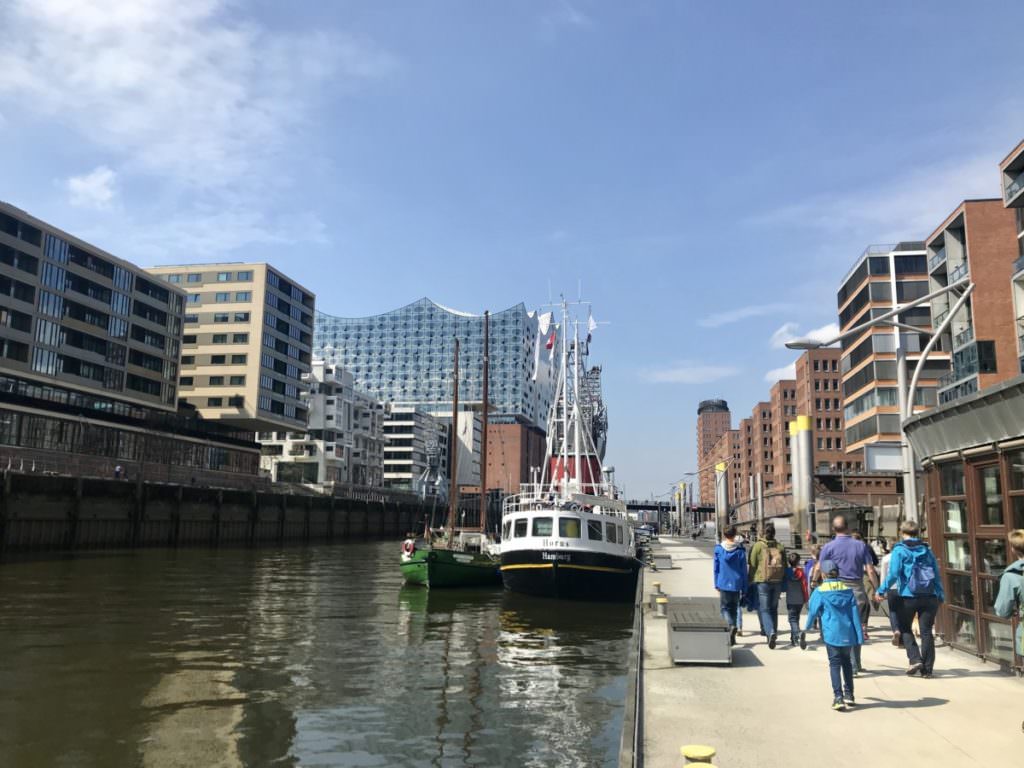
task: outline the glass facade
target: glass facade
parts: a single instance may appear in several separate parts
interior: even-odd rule
[[[450,310],[423,298],[407,306],[379,315],[361,318],[344,318],[316,313],[313,346],[313,357],[344,368],[353,374],[355,387],[387,403],[449,406],[452,398],[452,377],[455,337],[460,338],[460,400],[467,404],[482,400],[483,317]],[[555,386],[552,356],[540,334],[538,315],[521,304],[490,315],[490,396],[492,421],[518,421],[545,428]]]

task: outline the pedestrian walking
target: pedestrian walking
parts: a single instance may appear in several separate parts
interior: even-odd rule
[[[805,580],[809,594],[814,589],[817,584],[813,579],[814,576],[815,566],[819,559],[821,548],[821,544],[813,544],[810,548],[810,553],[803,566],[805,576]]]
[[[898,616],[900,598],[897,589],[891,589],[879,596],[887,603],[888,615],[892,637],[892,644],[897,647],[903,647],[902,634],[899,629]],[[880,539],[879,544],[883,551],[879,567],[879,584],[885,583],[890,567],[892,553],[885,539]]]
[[[1007,567],[1000,577],[999,588],[994,607],[996,615],[1008,619],[1016,612],[1018,622],[1015,639],[1017,656],[1024,656],[1024,529],[1015,529],[1008,536],[1011,551],[1018,559]]]
[[[919,525],[913,521],[905,521],[900,528],[902,539],[893,549],[885,581],[879,585],[875,598],[878,602],[892,588],[896,589],[900,598],[898,622],[909,664],[906,674],[912,676],[932,677],[935,658],[933,627],[939,604],[944,600],[944,591],[938,575],[938,566],[935,556],[927,545],[919,539]],[[917,617],[921,639],[920,648],[913,632],[913,621]]]
[[[715,547],[713,558],[714,586],[719,593],[721,614],[728,623],[730,632],[730,645],[735,644],[738,627],[737,617],[741,610],[740,602],[747,589],[747,561],[745,549],[736,541],[737,530],[735,525],[728,525],[723,532],[723,540]]]
[[[855,705],[853,663],[853,649],[858,648],[863,641],[863,636],[856,597],[850,583],[839,578],[840,569],[837,563],[823,558],[819,563],[819,569],[826,578],[821,585],[811,593],[805,630],[809,631],[815,621],[820,619],[822,637],[827,651],[833,697],[832,709],[839,711]]]
[[[808,600],[808,593],[804,571],[800,564],[800,555],[796,552],[790,552],[788,556],[789,567],[785,570],[784,583],[784,592],[786,597],[787,615],[790,628],[790,646],[796,646],[799,642],[802,648],[806,648],[806,637],[802,635],[800,628],[800,616],[804,606]]]
[[[764,526],[764,538],[757,541],[750,551],[748,570],[750,581],[756,584],[758,596],[758,606],[762,632],[767,636],[769,648],[774,649],[777,643],[778,607],[785,573],[786,553],[785,549],[775,538],[775,527],[773,523],[769,523]]]
[[[120,480],[122,476],[123,469],[121,465],[119,464],[114,467],[114,476],[116,480]]]
[[[862,630],[866,629],[870,608],[864,582],[865,572],[877,589],[877,573],[872,562],[873,554],[868,546],[864,541],[856,539],[850,535],[846,518],[842,515],[838,515],[833,518],[832,527],[835,537],[821,548],[819,562],[830,561],[838,567],[838,578],[849,585],[857,602],[861,618]],[[864,670],[861,663],[861,647],[858,643],[853,650],[853,667],[855,675]],[[824,576],[819,566],[815,568],[815,577]]]

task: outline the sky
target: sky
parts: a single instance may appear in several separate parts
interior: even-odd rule
[[[315,291],[320,310],[354,317],[386,311],[422,297],[469,312],[496,311],[524,301],[530,309],[581,290],[603,324],[595,334],[590,361],[603,365],[610,424],[608,461],[633,499],[667,494],[671,482],[696,469],[696,407],[702,398],[725,397],[738,423],[796,359],[783,343],[793,336],[827,336],[836,319],[835,289],[867,244],[925,238],[963,198],[998,197],[998,163],[1024,136],[1023,56],[1013,30],[1024,28],[1024,2],[866,2],[862,3],[548,0],[400,0],[327,3],[223,0],[5,0],[0,3],[0,198],[143,267],[183,262],[268,261]]]

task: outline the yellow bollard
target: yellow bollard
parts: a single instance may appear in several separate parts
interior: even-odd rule
[[[651,583],[655,594],[662,594],[661,585],[661,581],[655,581]]]
[[[667,613],[667,609],[668,597],[657,597],[655,602],[656,602],[657,617],[666,617]]]
[[[711,764],[716,752],[715,748],[705,745],[687,745],[680,748],[681,755],[686,759],[687,764]]]

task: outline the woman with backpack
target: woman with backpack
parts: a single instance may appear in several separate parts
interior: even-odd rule
[[[926,678],[932,677],[935,655],[933,627],[939,604],[944,600],[944,594],[935,557],[929,547],[919,539],[919,525],[913,521],[905,521],[900,528],[902,540],[893,549],[887,574],[874,596],[879,603],[892,587],[897,590],[900,600],[898,615],[899,628],[910,664],[906,672],[908,676],[920,675]],[[914,616],[918,618],[921,640],[920,649],[912,631]]]
[[[751,550],[748,562],[750,582],[756,586],[759,602],[759,615],[762,632],[767,636],[769,648],[774,649],[777,643],[778,610],[786,564],[786,550],[775,538],[775,525],[769,522],[764,528],[764,538],[757,541]]]
[[[1019,618],[1015,641],[1017,655],[1024,657],[1024,529],[1015,529],[1009,535],[1009,543],[1011,551],[1018,559],[1007,567],[1003,572],[1000,579],[998,594],[994,604],[994,610],[997,616],[1010,619],[1016,612]]]

